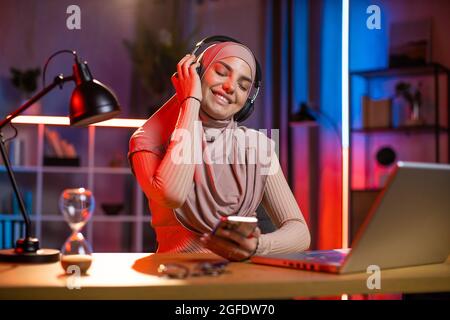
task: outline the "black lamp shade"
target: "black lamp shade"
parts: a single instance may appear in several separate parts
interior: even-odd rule
[[[120,113],[120,107],[117,99],[114,93],[107,86],[96,80],[89,81],[83,81],[77,85],[72,94],[70,104],[70,126],[85,126],[110,119]]]

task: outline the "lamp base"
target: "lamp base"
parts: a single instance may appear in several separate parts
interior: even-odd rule
[[[60,251],[55,249],[40,249],[35,252],[25,253],[17,253],[15,249],[5,249],[0,251],[0,262],[28,263],[45,263],[56,262],[60,260]]]

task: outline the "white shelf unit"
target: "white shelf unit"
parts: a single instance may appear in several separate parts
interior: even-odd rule
[[[115,119],[115,126],[108,126],[104,123],[78,129],[87,131],[87,164],[79,167],[65,166],[44,166],[43,162],[45,146],[45,126],[66,126],[67,124],[57,124],[51,119],[59,119],[63,117],[46,117],[44,122],[41,118],[39,124],[29,120],[34,117],[21,116],[14,124],[18,129],[19,135],[23,126],[37,126],[35,154],[28,154],[33,157],[32,165],[20,166],[13,166],[14,174],[26,175],[26,179],[35,179],[33,197],[33,212],[29,214],[33,225],[32,234],[41,239],[46,236],[43,231],[43,227],[49,223],[59,222],[66,223],[61,213],[57,214],[49,214],[43,210],[43,202],[45,198],[46,186],[48,182],[44,182],[44,176],[48,174],[69,175],[83,175],[87,184],[78,187],[84,187],[92,191],[95,197],[96,186],[99,182],[96,176],[100,174],[102,178],[126,176],[131,178],[133,186],[132,199],[123,199],[128,201],[133,212],[123,213],[124,209],[120,215],[98,215],[100,204],[96,197],[96,213],[93,214],[88,224],[83,228],[82,232],[96,251],[96,244],[94,240],[95,224],[100,223],[128,223],[133,226],[131,250],[137,252],[143,252],[143,244],[144,224],[150,226],[151,215],[148,211],[145,215],[144,196],[137,182],[133,177],[129,167],[118,167],[96,166],[96,142],[97,130],[126,130],[126,141],[129,137],[131,132],[146,120],[138,119]],[[0,221],[23,221],[21,215],[0,211]],[[12,192],[4,165],[0,163],[0,171],[3,188],[10,188]],[[70,231],[66,232],[65,238],[69,237]],[[23,189],[19,183],[19,191]],[[113,138],[109,143],[114,144]],[[64,123],[69,123],[67,118]],[[111,187],[117,187],[112,183]],[[116,251],[122,251],[118,247]]]

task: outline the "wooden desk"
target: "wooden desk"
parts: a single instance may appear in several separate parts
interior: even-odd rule
[[[0,299],[242,299],[306,297],[364,293],[406,293],[450,291],[450,260],[441,264],[386,270],[381,272],[381,290],[371,290],[367,288],[366,282],[369,275],[365,273],[346,275],[337,275],[296,270],[245,263],[232,263],[227,267],[228,272],[217,277],[203,276],[182,280],[161,278],[157,276],[157,268],[160,263],[174,262],[190,264],[218,257],[211,254],[160,254],[128,253],[96,253],[89,274],[79,279],[80,289],[68,289],[67,284],[75,278],[65,275],[59,263],[32,265],[0,263]]]

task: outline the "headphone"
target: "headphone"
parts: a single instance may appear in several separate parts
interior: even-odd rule
[[[254,109],[254,102],[259,92],[261,84],[261,70],[260,65],[258,61],[254,55],[253,56],[255,60],[256,68],[256,72],[253,87],[254,85],[255,91],[252,97],[249,97],[245,103],[242,109],[237,112],[234,116],[234,120],[237,122],[242,122],[250,116]],[[190,54],[194,55],[203,45],[208,44],[215,42],[232,42],[242,44],[241,42],[228,36],[218,35],[207,37],[198,42],[195,47]],[[201,71],[201,66],[197,68],[197,71],[200,75]],[[200,62],[201,56],[198,59]]]

